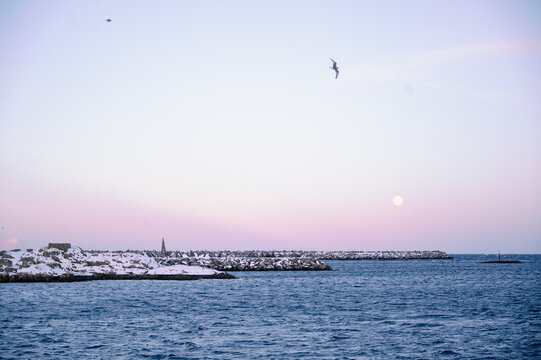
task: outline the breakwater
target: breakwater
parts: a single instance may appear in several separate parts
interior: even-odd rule
[[[436,250],[437,251],[330,251],[314,252],[313,256],[316,258],[326,260],[426,260],[447,259],[451,259],[453,258],[444,252]]]
[[[75,247],[68,249],[47,248],[35,250],[0,251],[0,282],[61,281],[76,281],[118,279],[152,279],[185,280],[212,278],[233,278],[225,271],[310,271],[333,270],[324,260],[409,260],[452,259],[443,251],[314,251],[292,250],[208,251],[170,251],[166,252],[129,250],[125,251],[111,251],[85,250]]]
[[[174,251],[167,252],[166,256],[157,252],[152,252],[151,256],[155,256],[158,262],[169,265],[180,264],[204,266],[223,271],[270,271],[293,270],[333,270],[324,260],[415,260],[452,259],[445,252],[439,251],[305,251],[277,250],[265,251],[261,250],[239,251],[205,251],[201,250],[188,252]]]
[[[65,250],[55,248],[21,251],[23,250],[5,251],[0,251],[0,282],[63,282],[97,280],[142,280],[146,279],[161,280],[177,280],[222,279],[235,278],[231,275],[217,270],[199,266],[191,266],[180,264],[164,264],[158,261],[156,257],[142,252],[127,252],[87,251],[76,247]]]
[[[302,271],[333,270],[331,267],[320,259],[308,256],[284,256],[284,254],[258,256],[256,252],[224,252],[198,251],[196,252],[170,252],[165,256],[158,256],[157,261],[165,265],[174,265],[178,264],[202,266],[211,268],[222,271]]]

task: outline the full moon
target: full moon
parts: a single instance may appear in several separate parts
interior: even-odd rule
[[[395,206],[401,206],[403,204],[404,200],[402,196],[398,195],[397,195],[393,197],[392,201]]]

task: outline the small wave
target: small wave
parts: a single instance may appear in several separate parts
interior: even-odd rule
[[[460,355],[454,351],[450,350],[444,350],[440,352],[440,354],[445,355]]]
[[[440,323],[428,322],[418,322],[420,323],[413,324],[412,328],[413,327],[416,328],[433,327],[439,327],[444,325]]]
[[[183,346],[186,350],[191,351],[195,351],[201,348],[200,347],[200,346],[192,342],[188,341],[186,342],[184,342]]]

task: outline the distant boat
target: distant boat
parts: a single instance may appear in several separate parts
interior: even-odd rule
[[[517,260],[501,260],[501,256],[499,251],[498,253],[498,260],[494,260],[484,261],[481,263],[501,263],[505,264],[518,263],[522,263],[521,261]]]

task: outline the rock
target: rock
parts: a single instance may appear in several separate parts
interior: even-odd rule
[[[12,266],[12,261],[7,258],[0,258],[0,266]],[[12,256],[11,258],[13,258]]]
[[[20,254],[8,252],[2,254],[0,270],[2,275],[0,282],[75,281],[80,281],[106,279],[157,279],[180,280],[191,280],[209,278],[227,279],[233,277],[217,270],[188,267],[184,265],[180,268],[173,268],[159,264],[154,253],[150,251],[144,252],[118,252],[97,251],[85,252],[78,248],[71,248],[64,252],[58,249],[49,249],[33,252],[27,252]],[[153,271],[158,267],[160,272]]]

